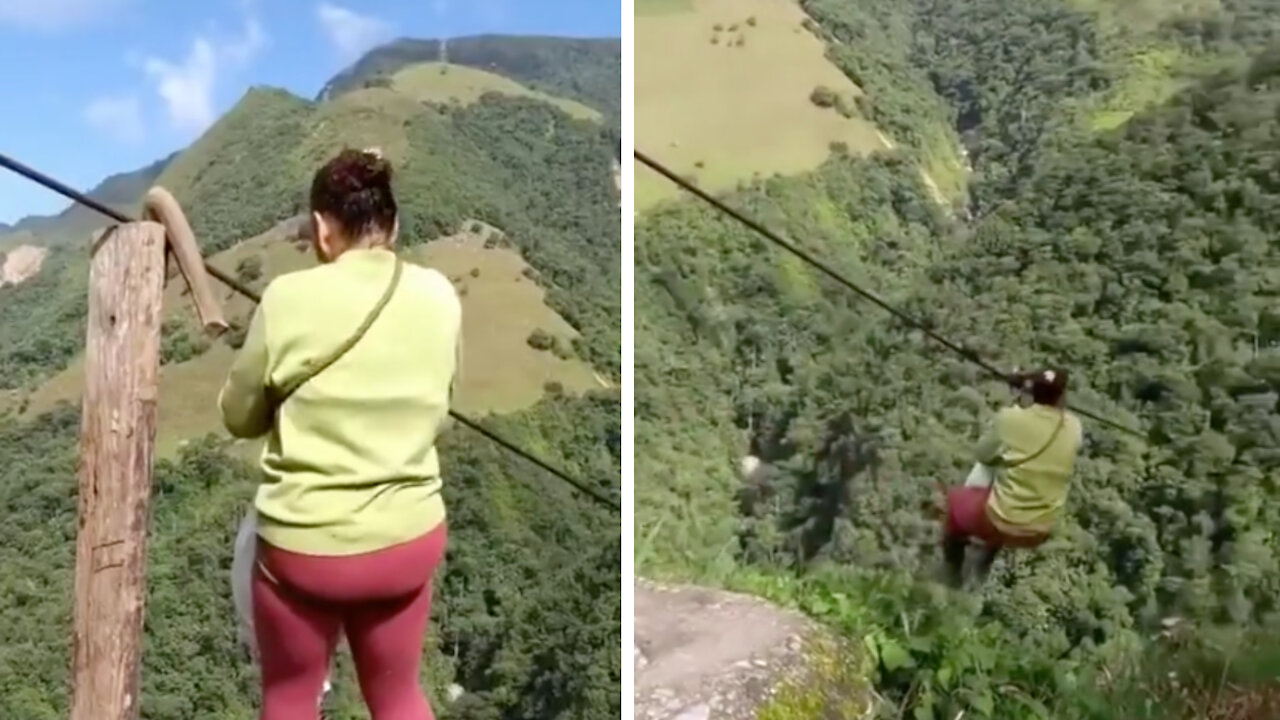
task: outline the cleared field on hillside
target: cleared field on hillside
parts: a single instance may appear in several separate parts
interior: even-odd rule
[[[454,280],[462,296],[464,319],[464,364],[455,405],[462,412],[477,414],[511,412],[533,405],[544,395],[546,383],[555,382],[572,394],[603,387],[590,366],[576,359],[563,360],[549,351],[534,350],[526,340],[538,328],[567,343],[578,333],[544,303],[544,291],[524,274],[527,264],[514,250],[484,247],[484,236],[461,234],[406,251],[407,259],[439,270]],[[222,339],[210,341],[208,350],[190,361],[162,366],[158,422],[157,452],[170,456],[184,440],[220,430],[215,400],[235,353]],[[311,266],[315,261],[309,248],[290,242],[280,227],[215,256],[210,263],[234,275],[242,262],[257,257],[264,278]],[[32,393],[25,416],[33,417],[62,401],[77,401],[83,388],[83,361],[81,357]],[[189,328],[195,329],[195,314],[180,278],[171,278],[165,294],[166,316],[182,318]],[[229,322],[244,325],[252,310],[252,303],[215,283]],[[260,279],[251,284],[259,291],[265,284]]]
[[[796,173],[814,168],[828,156],[832,142],[845,142],[852,152],[868,152],[886,147],[873,125],[862,118],[846,118],[833,108],[818,108],[809,98],[816,86],[824,86],[851,100],[862,91],[825,58],[823,43],[800,26],[806,17],[797,3],[784,0],[649,0],[638,5],[635,23],[635,121],[637,147],[710,190],[724,190],[759,173]],[[638,164],[636,171],[636,207],[641,210],[678,192],[665,180]]]
[[[535,99],[557,106],[570,115],[582,119],[597,121],[601,119],[600,113],[580,103],[532,90],[510,79],[475,68],[436,62],[411,65],[392,75],[392,87],[395,91],[418,99],[439,102],[455,101],[465,104],[476,102],[485,92],[496,92],[508,95]]]

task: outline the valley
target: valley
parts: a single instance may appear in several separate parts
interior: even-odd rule
[[[816,126],[774,121],[739,142],[736,133],[776,107],[764,81],[719,94],[712,112],[643,112],[712,80],[722,69],[708,61],[646,88],[640,80],[683,54],[711,52],[707,23],[716,4],[667,0],[637,7],[637,147],[685,173],[701,157],[743,158],[744,166],[721,180],[706,172],[698,180],[854,281],[1003,368],[1061,363],[1071,371],[1071,401],[1143,433],[1136,439],[1089,422],[1064,524],[1044,548],[1005,557],[986,586],[955,596],[937,584],[938,483],[962,481],[977,434],[1010,393],[963,361],[696,200],[672,193],[646,204],[636,219],[636,567],[644,578],[739,590],[803,612],[865,652],[869,678],[879,698],[874,717],[1042,719],[1265,718],[1275,711],[1276,582],[1280,549],[1269,530],[1280,513],[1276,375],[1270,342],[1277,302],[1274,145],[1280,5],[1262,0],[1206,2],[976,2],[803,0],[796,9],[827,63],[859,90],[856,116],[889,140],[879,148],[786,154],[794,166],[758,164],[742,148],[783,146],[791,128]],[[758,709],[759,718],[824,718],[841,689],[822,683]],[[806,97],[816,84],[813,66],[780,64],[771,79],[782,95]],[[795,23],[759,23],[746,45],[782,42]],[[638,49],[671,39],[651,60]],[[683,18],[683,34],[655,31]],[[752,457],[760,466],[746,477],[739,470]],[[679,157],[687,141],[700,157]]]

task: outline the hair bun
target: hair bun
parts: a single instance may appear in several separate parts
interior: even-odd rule
[[[379,148],[356,149],[347,147],[317,171],[313,179],[310,198],[312,211],[327,214],[339,223],[349,236],[358,237],[375,228],[384,234],[391,234],[395,226],[397,208],[391,183],[393,174],[392,165]]]
[[[373,188],[388,188],[393,175],[391,163],[383,156],[379,148],[357,150],[348,148],[343,150],[331,163],[331,176],[334,183],[347,193],[354,193]]]

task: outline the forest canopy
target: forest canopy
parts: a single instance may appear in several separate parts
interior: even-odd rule
[[[873,648],[879,691],[901,713],[917,717],[1058,718],[1172,717],[1219,696],[1226,667],[1275,677],[1275,659],[1258,650],[1274,635],[1280,576],[1280,461],[1279,225],[1280,56],[1272,49],[1280,8],[1264,2],[1224,2],[1222,14],[1192,20],[1171,9],[1139,30],[1062,2],[852,3],[805,1],[834,61],[868,92],[874,120],[904,141],[901,149],[864,158],[836,153],[815,173],[752,182],[728,199],[861,284],[1003,367],[1059,363],[1072,371],[1071,401],[1146,434],[1137,439],[1089,422],[1065,521],[1043,549],[1002,559],[989,585],[967,600],[946,596],[930,582],[938,559],[937,483],[962,481],[979,431],[1009,393],[975,368],[708,208],[692,203],[669,203],[644,216],[636,225],[637,559],[639,571],[737,585],[801,607]],[[957,209],[936,203],[919,172],[947,136],[963,144],[973,165],[967,198]],[[1133,92],[1135,50],[1180,53],[1160,92]],[[738,458],[750,454],[764,461],[764,471],[746,482],[737,475]],[[1178,663],[1189,674],[1181,690],[1158,678]],[[1081,691],[1105,677],[1104,698]],[[1233,666],[1220,647],[1240,650]]]

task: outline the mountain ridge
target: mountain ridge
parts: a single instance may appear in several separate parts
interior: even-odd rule
[[[374,76],[393,74],[406,66],[440,59],[442,47],[451,46],[450,63],[492,72],[519,83],[533,79],[533,90],[550,90],[552,95],[568,86],[573,96],[566,99],[582,101],[616,124],[621,99],[592,85],[588,90],[574,91],[572,83],[557,84],[546,79],[554,76],[554,62],[564,58],[591,64],[583,59],[621,51],[621,40],[614,38],[581,38],[545,35],[480,34],[444,40],[402,37],[372,48],[353,63],[335,73],[310,102],[322,103],[359,89]],[[41,245],[75,242],[100,225],[102,220],[95,211],[71,203],[55,214],[24,216],[10,224],[0,223],[0,245],[10,235],[25,231],[34,234]],[[139,168],[111,173],[84,194],[117,210],[132,212],[144,191],[159,178],[173,161],[189,149],[190,144]],[[247,87],[238,104],[252,92],[279,91],[301,99],[305,98],[289,89],[266,85]],[[609,75],[607,62],[604,68],[592,68],[589,74],[595,84]]]

